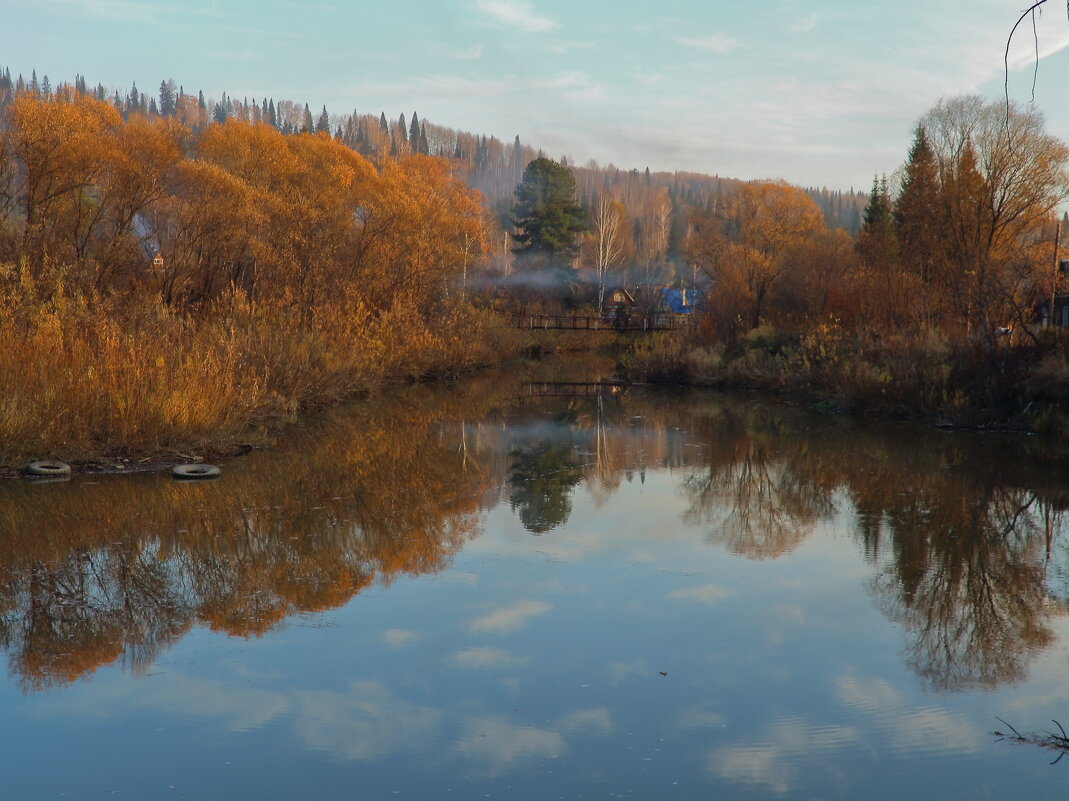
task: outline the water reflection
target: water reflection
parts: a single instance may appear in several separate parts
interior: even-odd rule
[[[706,526],[711,540],[724,543],[731,551],[754,559],[777,558],[798,546],[820,521],[829,522],[842,510],[853,517],[853,533],[877,570],[870,586],[880,608],[907,631],[907,662],[931,689],[944,690],[994,686],[1023,679],[1032,658],[1052,641],[1049,618],[1064,613],[1064,599],[1052,598],[1046,582],[1056,534],[1062,530],[1066,501],[1064,469],[1029,457],[1027,440],[986,441],[974,435],[952,435],[891,425],[855,425],[790,414],[774,407],[758,405],[722,411],[706,436],[710,452],[709,467],[683,482],[691,503],[689,518]],[[1014,466],[1012,477],[1003,472],[1007,463]]]
[[[571,513],[571,498],[576,486],[583,478],[583,468],[579,461],[576,442],[560,436],[561,431],[571,432],[575,429],[574,420],[568,424],[559,419],[555,424],[534,425],[514,430],[511,436],[509,483],[510,490],[509,501],[525,528],[533,534],[541,534],[566,523]]]
[[[706,529],[711,541],[723,543],[731,552],[754,559],[777,558],[792,551],[810,534],[818,521],[828,519],[837,511],[833,498],[836,484],[820,451],[815,450],[820,438],[811,441],[810,431],[790,429],[797,415],[773,406],[752,405],[722,408],[698,422],[708,459],[706,465],[683,482],[690,505],[686,514],[688,520]]]
[[[678,518],[715,546],[754,561],[787,558],[822,526],[846,526],[872,566],[870,589],[878,608],[905,628],[907,664],[934,690],[988,687],[1023,679],[1034,656],[1052,641],[1050,619],[1065,607],[1049,590],[1050,557],[1059,560],[1066,497],[1064,470],[1024,452],[1030,443],[825,419],[793,408],[699,393],[638,392],[608,397],[521,397],[522,375],[468,382],[441,391],[418,388],[329,417],[280,442],[279,448],[236,460],[217,483],[178,484],[158,475],[81,477],[67,485],[45,486],[11,483],[0,486],[0,643],[25,691],[72,681],[114,661],[141,672],[191,627],[202,625],[237,636],[260,636],[293,614],[339,607],[369,585],[442,570],[469,539],[480,535],[484,511],[506,502],[528,532],[549,537],[567,524],[578,486],[602,503],[657,469],[678,474]],[[506,652],[483,646],[458,653],[455,667],[510,658]]]
[[[466,540],[478,533],[478,500],[487,485],[491,460],[471,457],[441,425],[474,405],[474,395],[487,389],[474,384],[445,394],[416,391],[326,419],[302,435],[290,436],[276,451],[253,454],[228,466],[224,480],[208,483],[177,483],[159,475],[80,477],[67,486],[4,485],[0,502],[0,640],[8,652],[12,668],[27,690],[70,681],[118,658],[136,672],[145,669],[165,647],[197,623],[241,637],[260,635],[294,612],[312,612],[336,607],[373,582],[388,583],[397,575],[440,571]]]

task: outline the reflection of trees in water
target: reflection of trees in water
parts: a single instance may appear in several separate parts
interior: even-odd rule
[[[1021,440],[994,441],[929,432],[893,432],[868,440],[864,452],[850,454],[841,464],[842,483],[856,508],[858,537],[878,572],[870,585],[880,607],[890,618],[905,625],[907,661],[928,686],[940,690],[988,687],[1023,679],[1034,656],[1052,641],[1049,616],[1064,613],[1047,590],[1046,576],[1054,539],[1063,528],[1062,504],[1057,503],[1065,468],[1039,461],[1025,451],[1031,444]]]
[[[793,408],[700,395],[690,404],[685,397],[634,394],[626,397],[611,426],[601,418],[574,416],[556,440],[558,452],[533,437],[520,475],[557,476],[561,492],[554,496],[543,486],[538,500],[568,498],[577,479],[575,452],[591,454],[584,468],[587,478],[608,467],[634,470],[665,465],[688,467],[680,483],[687,504],[683,520],[706,531],[710,540],[751,559],[777,558],[796,548],[821,523],[852,505],[855,536],[877,573],[870,586],[882,611],[906,628],[908,663],[934,690],[989,686],[1023,678],[1034,655],[1051,642],[1050,615],[1062,613],[1047,589],[1047,553],[1058,554],[1057,539],[1064,526],[1066,474],[1028,455],[1028,442],[1011,439],[996,441],[891,424],[861,424],[811,415]],[[569,504],[543,505],[535,524],[545,525],[547,507],[565,517]],[[640,419],[641,432],[633,431],[627,421]]]
[[[908,633],[907,662],[930,687],[941,690],[986,687],[1024,679],[1029,662],[1053,637],[1047,623],[1049,608],[1043,568],[1044,536],[1036,514],[1039,501],[1030,491],[1001,487],[965,487],[958,481],[929,477],[927,481],[884,512],[883,525],[891,541],[892,557],[871,584],[881,607],[891,619],[904,624]]]
[[[592,492],[602,500],[620,487],[622,468],[633,467],[640,455],[633,447],[634,437],[623,428],[622,407],[618,400],[598,396],[572,400],[566,404],[566,412],[557,414],[552,421],[527,422],[513,427],[509,444],[509,501],[525,529],[534,534],[542,534],[566,523],[572,512],[572,497],[577,486],[588,479]]]
[[[564,524],[571,514],[573,497],[577,487],[584,483],[596,505],[604,504],[624,482],[645,481],[647,469],[688,467],[697,463],[699,452],[687,447],[691,436],[685,424],[680,428],[681,411],[677,402],[679,395],[636,395],[632,397],[586,397],[540,404],[526,403],[509,418],[508,452],[509,458],[507,483],[510,503],[526,529],[538,535]]]
[[[0,643],[13,651],[12,668],[31,688],[71,680],[124,654],[124,642],[133,644],[128,654],[134,666],[150,663],[163,646],[177,638],[188,628],[191,612],[170,579],[168,566],[147,550],[139,552],[124,548],[75,553],[60,562],[47,565],[39,563],[13,575],[7,574],[1,591],[6,602],[0,616]]]
[[[229,467],[222,481],[179,484],[161,476],[100,477],[101,487],[79,481],[63,486],[4,485],[0,503],[0,583],[0,644],[9,651],[11,667],[28,689],[69,681],[119,658],[136,671],[150,665],[161,650],[197,623],[241,637],[262,634],[290,614],[337,607],[373,581],[387,583],[400,573],[419,574],[441,569],[478,528],[477,501],[490,479],[482,458],[471,459],[443,429],[442,421],[477,408],[476,394],[431,392],[414,387],[399,404],[383,400],[360,411],[334,415],[308,437],[295,437],[275,452],[254,454]],[[470,390],[490,398],[485,387]]]
[[[798,410],[701,394],[634,392],[618,400],[583,399],[512,408],[508,383],[493,375],[487,382],[464,382],[441,392],[412,387],[402,397],[330,418],[308,436],[232,464],[220,482],[180,484],[155,476],[100,477],[104,485],[0,485],[0,643],[27,689],[68,681],[118,659],[138,671],[193,625],[243,636],[262,634],[293,613],[336,608],[369,584],[441,569],[479,528],[479,510],[507,498],[528,531],[547,532],[568,519],[576,486],[584,482],[599,502],[649,469],[680,469],[686,521],[704,528],[711,540],[752,559],[776,558],[796,548],[818,524],[853,504],[857,540],[877,572],[871,586],[880,608],[905,627],[909,665],[933,688],[986,687],[1023,677],[1033,655],[1051,641],[1048,617],[1061,607],[1049,602],[1044,555],[1068,554],[1059,538],[1069,482],[1064,472],[1012,451],[1017,445],[891,426],[861,425],[811,416]],[[997,472],[1001,464],[1014,465],[1012,479]]]
[[[936,690],[990,686],[1023,678],[1034,655],[1052,641],[1048,616],[1061,613],[1047,592],[1045,555],[1058,552],[1053,540],[1064,527],[1060,486],[1066,479],[1025,455],[1022,441],[991,442],[892,425],[865,426],[824,420],[789,409],[758,404],[726,405],[699,425],[708,451],[708,466],[681,482],[689,504],[685,519],[708,530],[710,539],[753,559],[775,558],[798,546],[818,522],[835,514],[837,495],[852,500],[856,534],[868,559],[880,567],[871,587],[883,612],[906,627],[908,664]],[[1012,463],[1013,477],[998,472]]]
[[[557,438],[556,431],[543,435],[535,433],[522,437],[510,451],[511,465],[509,480],[510,490],[509,501],[525,529],[535,534],[544,533],[565,523],[571,514],[572,504],[571,498],[574,487],[583,479],[583,472],[572,445]]]
[[[683,490],[691,504],[683,517],[687,522],[707,529],[711,541],[722,543],[732,552],[755,559],[775,558],[791,551],[809,535],[818,521],[831,516],[835,510],[830,488],[816,477],[809,448],[798,448],[796,440],[780,428],[774,415],[753,419],[757,407],[749,407],[749,421],[730,411],[724,411],[706,427],[704,441],[708,448],[708,466],[683,480]]]

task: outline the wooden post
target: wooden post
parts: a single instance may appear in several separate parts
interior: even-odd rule
[[[1048,320],[1048,327],[1051,328],[1055,325],[1055,303],[1056,299],[1059,273],[1059,251],[1061,222],[1059,219],[1056,224],[1056,230],[1054,242],[1053,270],[1052,281],[1052,290]]]

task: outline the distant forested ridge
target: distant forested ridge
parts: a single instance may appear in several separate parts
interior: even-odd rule
[[[516,187],[526,166],[543,152],[516,136],[512,142],[434,124],[414,113],[390,119],[383,113],[330,114],[325,107],[315,110],[305,103],[267,98],[210,97],[168,79],[148,93],[134,84],[126,91],[90,84],[80,74],[73,82],[74,91],[112,104],[125,120],[134,115],[170,117],[195,133],[230,119],[267,124],[284,135],[325,132],[376,164],[415,153],[448,159],[456,176],[481,193],[488,212],[488,267],[508,271],[512,258],[510,213]],[[558,160],[575,174],[580,204],[590,211],[601,197],[611,197],[628,220],[620,264],[643,270],[657,262],[657,280],[665,282],[686,274],[685,242],[694,213],[716,213],[725,200],[744,180],[690,172],[652,172],[648,169],[623,169],[590,161],[579,165],[567,154]],[[819,207],[829,228],[842,228],[852,236],[858,232],[868,196],[865,192],[809,188],[804,190]],[[61,87],[32,71],[29,80],[20,74],[13,78],[9,68],[0,69],[0,110],[22,91],[48,100]]]

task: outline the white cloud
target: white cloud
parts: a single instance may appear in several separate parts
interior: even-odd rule
[[[515,725],[498,718],[483,717],[469,719],[465,724],[463,736],[456,746],[458,752],[479,765],[487,775],[497,776],[517,763],[534,759],[547,759],[557,757],[565,751],[566,744],[560,734],[554,731]]]
[[[733,746],[713,753],[709,760],[709,768],[720,777],[733,781],[766,785],[771,791],[780,794],[788,793],[793,774],[790,766],[784,763],[780,749],[771,743]]]
[[[455,57],[459,60],[477,60],[482,58],[484,54],[484,49],[482,45],[476,44],[457,53]]]
[[[814,725],[801,718],[790,717],[777,721],[770,726],[765,737],[751,744],[738,744],[714,750],[709,756],[708,767],[715,774],[728,780],[765,786],[777,794],[786,794],[797,779],[797,765],[802,764],[817,765],[824,761],[819,758],[820,753],[832,752],[833,758],[824,763],[829,770],[833,769],[836,752],[859,741],[859,731],[853,727],[833,725]]]
[[[469,629],[472,633],[504,633],[516,630],[523,627],[529,618],[546,613],[553,607],[548,603],[536,601],[518,601],[510,606],[497,610],[477,619],[470,624]]]
[[[684,731],[699,729],[708,729],[720,727],[725,724],[725,718],[720,714],[707,707],[700,708],[689,708],[680,713],[675,720],[675,725],[679,730]]]
[[[46,0],[49,4],[60,7],[92,17],[111,21],[159,24],[173,17],[176,9],[165,3],[147,3],[136,0]],[[214,19],[222,19],[225,15],[218,10],[218,5],[214,3],[207,7],[199,5],[182,7],[181,14],[190,17],[204,17]]]
[[[391,629],[382,633],[382,640],[392,647],[397,648],[414,640],[419,636],[415,631],[400,629]]]
[[[870,716],[879,723],[879,731],[887,731],[893,751],[908,753],[970,753],[980,749],[980,729],[959,713],[935,706],[907,708],[905,698],[885,679],[843,676],[836,680],[837,693],[841,702]]]
[[[810,32],[814,30],[817,26],[818,17],[815,11],[806,16],[791,23],[788,27],[788,33],[797,35]]]
[[[523,664],[525,660],[499,648],[491,647],[477,647],[456,652],[450,656],[449,662],[456,667],[468,669],[503,668]]]
[[[646,87],[655,85],[666,82],[669,79],[664,74],[658,73],[652,74],[645,74],[637,77],[637,82],[641,85]]]
[[[885,714],[890,710],[897,708],[903,703],[899,694],[886,680],[873,678],[863,680],[853,676],[842,676],[835,682],[840,700],[849,706],[854,707],[871,714]]]
[[[103,19],[128,22],[155,23],[159,22],[160,18],[161,7],[155,5],[131,2],[127,2],[123,0],[51,0],[51,4],[65,7],[75,11],[79,10],[87,15]]]
[[[599,707],[574,711],[563,716],[557,723],[557,728],[565,732],[588,732],[605,735],[613,732],[615,728],[610,711],[603,707]]]
[[[171,671],[151,679],[132,683],[124,677],[95,682],[90,693],[74,697],[56,695],[54,709],[47,703],[42,708],[46,714],[80,714],[88,717],[103,718],[137,709],[159,711],[182,718],[217,720],[224,729],[242,732],[261,727],[291,710],[291,701],[286,695],[266,690],[239,686],[227,681],[195,678]]]
[[[1009,65],[1011,70],[1026,68],[1030,69],[1034,66],[1037,55],[1037,41],[1032,37],[1030,28],[1023,36],[1018,28],[1018,33],[1011,44],[1009,56]],[[1069,30],[1042,37],[1038,42],[1038,56],[1040,60],[1057,53],[1069,46]]]
[[[721,55],[726,54],[738,49],[740,45],[739,41],[722,33],[717,32],[701,37],[678,37],[677,41],[684,45]]]
[[[937,707],[924,707],[905,713],[895,718],[891,726],[893,750],[903,753],[931,755],[945,753],[949,754],[974,753],[982,748],[982,736],[986,733],[961,714]]]
[[[561,27],[558,23],[546,17],[537,15],[529,4],[515,0],[476,0],[476,7],[499,22],[519,29],[524,31],[537,33],[550,32]]]
[[[648,667],[642,660],[627,663],[621,662],[613,662],[608,665],[611,686],[617,686],[630,676],[634,675],[641,676],[648,676],[651,672]]]
[[[407,751],[421,752],[433,734],[441,716],[439,711],[407,702],[375,682],[353,682],[346,693],[315,691],[299,693],[300,713],[296,728],[302,740],[312,749],[324,751],[344,760],[375,761],[395,753]]]

